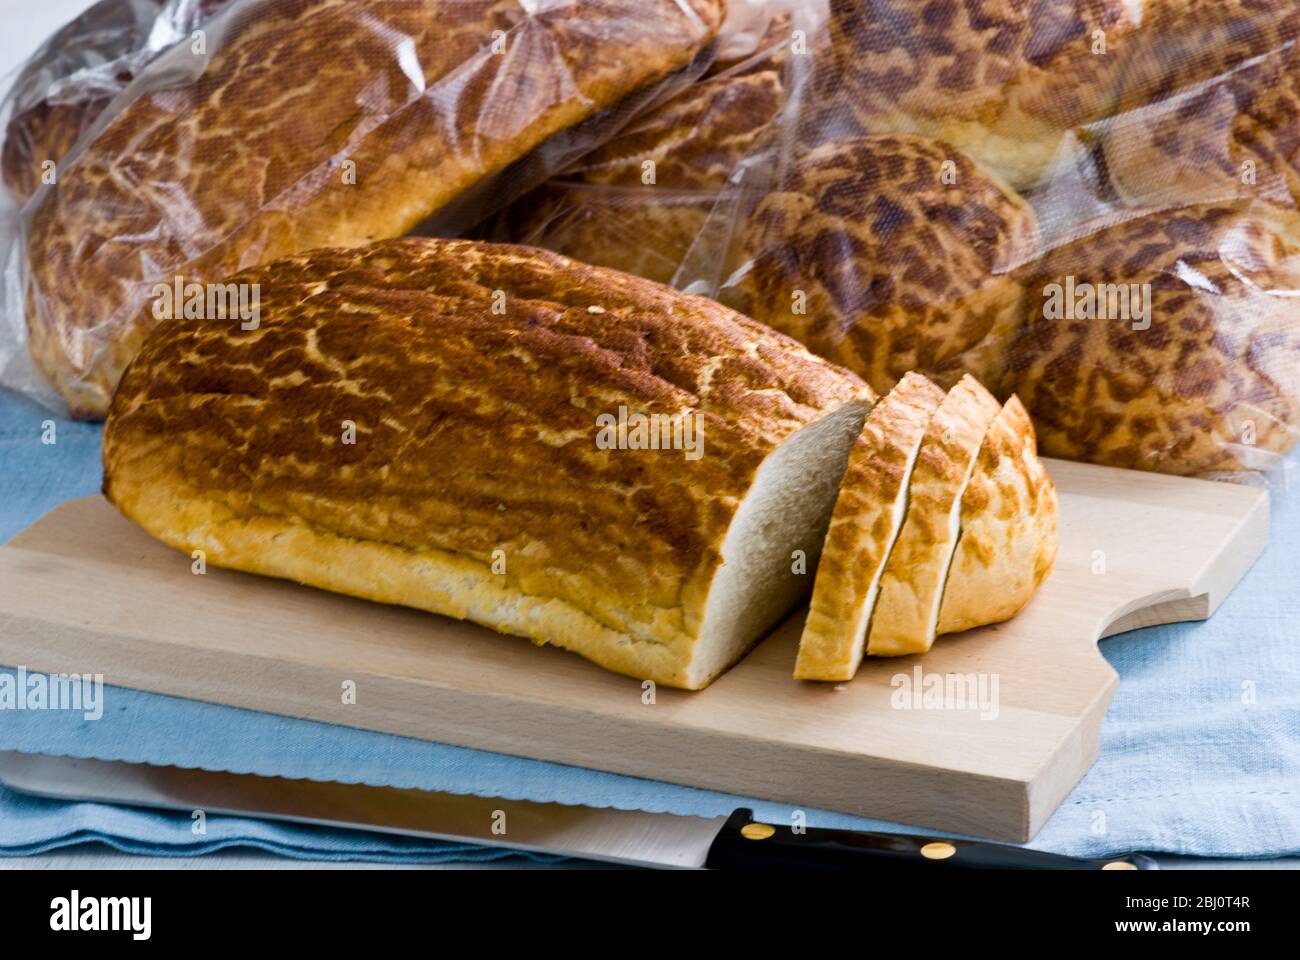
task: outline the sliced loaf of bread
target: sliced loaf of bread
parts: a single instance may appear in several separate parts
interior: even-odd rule
[[[574,651],[606,668],[664,685],[704,688],[804,600],[812,586],[791,561],[800,552],[816,563],[848,457],[875,396],[858,377],[810,354],[797,343],[712,301],[532,248],[408,237],[351,249],[323,249],[255,268],[231,278],[262,289],[258,328],[213,318],[159,324],[115,396],[104,434],[104,492],[121,511],[157,538],[186,552],[205,550],[208,564],[288,579],[332,591],[451,616]]]

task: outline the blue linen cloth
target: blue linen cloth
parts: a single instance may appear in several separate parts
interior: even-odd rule
[[[1269,857],[1300,853],[1300,595],[1292,559],[1300,548],[1300,495],[1274,497],[1273,543],[1211,621],[1149,628],[1102,642],[1103,651],[1122,679],[1103,726],[1100,759],[1031,845],[1071,855],[1100,856],[1135,850],[1224,857]],[[747,804],[771,822],[789,822],[790,807],[696,789],[107,686],[103,718],[89,722],[78,711],[0,710],[0,749],[409,787],[525,799],[714,816]],[[482,848],[235,818],[209,818],[207,836],[193,836],[189,816],[29,798],[0,789],[0,854],[28,854],[90,839],[104,840],[127,851],[186,856],[240,844],[308,858],[404,861],[477,860],[501,854]],[[8,538],[64,499],[96,492],[99,486],[98,427],[57,420],[57,444],[41,444],[42,423],[50,412],[10,393],[0,393],[0,540]],[[808,824],[897,830],[882,822],[810,809]]]

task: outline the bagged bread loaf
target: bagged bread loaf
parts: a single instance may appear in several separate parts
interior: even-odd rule
[[[810,58],[793,58],[787,106],[723,191],[674,282],[685,290],[713,295],[799,338],[814,351],[854,369],[883,394],[911,369],[947,387],[971,373],[1005,401],[1019,392],[1047,454],[1172,473],[1278,479],[1300,431],[1300,382],[1296,378],[1294,286],[1300,158],[1300,20],[1294,0],[1050,0],[833,0],[825,27],[826,51],[811,20]],[[1135,329],[1129,307],[1149,317]]]
[[[718,0],[560,0],[540,5],[508,0],[242,0],[209,23],[205,55],[182,43],[154,61],[63,166],[58,182],[36,196],[25,212],[25,312],[31,355],[77,416],[101,416],[123,369],[156,319],[151,308],[159,284],[214,281],[235,270],[321,245],[347,245],[401,235],[560,132],[687,66],[710,41],[722,16]]]
[[[349,250],[320,250],[236,275],[230,281],[261,285],[261,324],[251,331],[230,320],[172,321],[157,326],[122,382],[107,421],[104,440],[105,493],[125,515],[174,548],[206,551],[207,562],[456,617],[574,651],[610,669],[673,686],[703,688],[806,596],[849,450],[874,399],[864,382],[763,326],[712,301],[531,248],[410,237]]]
[[[987,346],[1004,342],[1021,322],[1023,292],[1009,272],[1037,252],[1038,232],[1034,212],[1021,197],[949,144],[913,133],[832,140],[802,156],[738,228],[731,281],[722,295],[738,309],[794,336],[818,353],[859,372],[880,394],[888,391],[904,373],[915,369],[950,387],[965,372],[996,383],[1000,357]]]
[[[1148,107],[1207,83],[1226,78],[1268,57],[1284,56],[1300,38],[1300,23],[1294,0],[1142,0],[1138,9],[1141,16],[1141,29],[1136,31],[1125,54],[1118,99],[1114,112],[1120,114]]]
[[[1107,185],[1119,201],[1132,206],[1182,206],[1254,196],[1293,210],[1300,205],[1300,46],[1291,42],[1274,51],[1247,60],[1207,80],[1189,84],[1157,102],[1127,110],[1096,130],[1093,139],[1099,143]]]
[[[47,164],[58,164],[104,109],[163,48],[184,35],[228,0],[101,0],[51,36],[25,64],[0,105],[0,117],[6,118],[0,154],[0,173],[13,198],[23,203],[54,172]]]
[[[1255,200],[1156,211],[1089,232],[1016,272],[1027,292],[1025,328],[1006,343],[1007,369],[1001,389],[1020,395],[1037,426],[1039,443],[1048,455],[1182,475],[1271,470],[1300,437],[1300,216]]]
[[[667,283],[671,281],[731,173],[777,115],[785,100],[784,71],[790,39],[789,14],[773,18],[749,55],[740,57],[746,46],[723,47],[733,60],[630,124],[621,133],[507,209],[497,234],[514,242],[538,245],[594,264],[612,267]]]
[[[829,104],[822,103],[839,121],[851,115],[866,132],[917,132],[948,141],[1021,190],[1035,185],[1050,168],[1064,138],[1072,128],[1110,115],[1119,96],[1119,79],[1132,38],[1142,22],[1144,0],[831,0],[830,30],[835,65],[821,73],[831,90]]]
[[[1078,128],[1145,107],[1168,96],[1230,72],[1257,57],[1286,50],[1300,35],[1300,22],[1292,0],[1010,0],[996,4],[979,0],[831,0],[830,31],[835,64],[820,75],[831,92],[825,106],[836,121],[851,115],[866,132],[915,131],[948,140],[1020,190],[1030,189],[1052,175],[1059,163],[1078,159]]]

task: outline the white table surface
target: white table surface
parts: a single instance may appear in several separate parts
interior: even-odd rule
[[[89,843],[38,856],[23,858],[0,858],[0,869],[37,869],[48,868],[103,869],[157,868],[196,869],[296,869],[309,866],[318,869],[538,869],[539,865],[516,859],[486,864],[456,864],[400,865],[301,861],[253,851],[227,851],[193,858],[151,858],[120,853],[102,844]],[[5,27],[0,33],[0,87],[6,86],[11,75],[48,35],[93,4],[84,0],[0,0],[0,21]],[[1163,869],[1254,869],[1269,868],[1300,869],[1300,858],[1265,861],[1243,861],[1158,857]],[[575,862],[574,866],[600,866]]]

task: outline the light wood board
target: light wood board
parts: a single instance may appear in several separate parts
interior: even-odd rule
[[[1268,494],[1250,488],[1048,460],[1061,497],[1061,549],[1055,570],[1026,611],[1009,623],[944,638],[926,656],[867,661],[853,683],[835,685],[799,683],[790,677],[803,616],[801,610],[712,687],[696,694],[660,688],[647,704],[639,681],[605,672],[572,654],[424,613],[347,598],[276,580],[215,569],[194,576],[190,558],[153,540],[98,497],[65,503],[0,549],[0,663],[48,672],[102,673],[106,683],[827,809],[1013,841],[1030,839],[1096,758],[1100,723],[1118,680],[1096,646],[1099,637],[1151,624],[1208,617],[1263,550],[1268,530]],[[892,680],[920,666],[924,677],[971,673],[997,682],[997,716],[972,709],[898,709]],[[343,704],[344,681],[356,682],[356,703]]]

